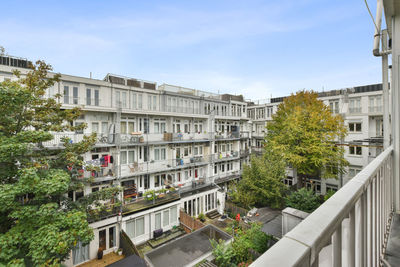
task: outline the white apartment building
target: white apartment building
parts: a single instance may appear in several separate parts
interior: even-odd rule
[[[125,231],[135,245],[140,244],[152,238],[156,229],[166,231],[179,224],[179,209],[183,209],[192,216],[217,210],[222,213],[224,209],[226,185],[229,181],[240,178],[243,163],[248,161],[249,153],[249,131],[247,113],[247,104],[241,96],[222,95],[165,84],[159,86],[154,82],[140,80],[109,74],[102,80],[61,74],[60,81],[47,90],[46,97],[52,97],[57,94],[61,95],[60,102],[64,108],[81,107],[84,113],[74,124],[86,123],[88,128],[79,132],[54,133],[54,139],[44,144],[48,148],[62,149],[62,137],[68,137],[73,142],[78,142],[86,135],[97,133],[97,142],[93,150],[83,156],[87,164],[97,166],[99,171],[82,170],[82,177],[92,178],[92,183],[82,191],[69,192],[69,196],[75,200],[83,196],[107,187],[122,186],[123,190],[120,196],[123,208],[90,219],[95,238],[89,245],[75,249],[65,265],[73,266],[97,257],[98,248],[103,249],[105,254],[114,251],[119,245],[119,234],[121,229]],[[0,56],[0,81],[17,79],[12,74],[13,69],[19,69],[23,74],[27,72],[27,60],[8,56]]]
[[[307,182],[307,186],[314,189],[319,194],[324,194],[330,189],[335,191],[346,183],[359,172],[378,155],[382,152],[383,146],[383,127],[382,84],[373,84],[371,85],[361,86],[319,93],[319,99],[329,106],[333,114],[341,114],[348,128],[348,136],[341,142],[345,147],[345,157],[350,164],[347,170],[347,173],[338,179],[311,179]],[[277,110],[279,104],[283,102],[284,97],[279,97],[266,100],[248,102],[247,113],[252,125],[251,140],[251,149],[253,153],[261,153],[265,134],[267,122],[272,120],[272,116]],[[296,177],[293,177],[293,171],[288,168],[288,175],[285,184],[292,185],[296,183]]]

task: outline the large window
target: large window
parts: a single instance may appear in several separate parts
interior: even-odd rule
[[[91,89],[87,88],[86,91],[86,105],[91,105],[92,101],[91,96]]]
[[[361,132],[362,130],[362,123],[358,122],[356,123],[349,123],[349,132]]]
[[[73,87],[73,104],[78,104],[78,87]]]
[[[164,227],[169,225],[169,210],[167,209],[168,210],[164,210],[163,213],[163,225]]]
[[[69,86],[64,86],[64,104],[69,104]]]
[[[349,178],[352,178],[358,174],[362,169],[362,167],[360,166],[349,166],[348,174]]]
[[[159,160],[165,160],[166,158],[166,148],[155,148],[154,151],[154,160],[158,161]]]
[[[72,252],[73,264],[76,265],[78,264],[89,260],[89,244],[88,244],[85,246],[84,247],[80,241],[79,241],[75,247],[73,248]]]
[[[349,100],[349,112],[352,113],[361,113],[361,99],[359,98],[353,98]]]
[[[156,213],[155,216],[155,229],[161,229],[161,213]]]
[[[379,96],[370,96],[369,99],[369,112],[382,112],[382,96],[378,95]]]
[[[154,133],[164,133],[166,130],[166,124],[165,119],[155,119],[154,122]]]
[[[132,238],[138,237],[144,234],[144,217],[139,217],[141,218],[133,219],[131,220],[126,222],[126,232],[129,237]]]
[[[340,113],[339,112],[339,101],[337,100],[335,101],[330,101],[329,104],[331,113],[336,114]]]
[[[362,155],[362,147],[358,146],[350,146],[349,149],[349,154],[352,155]]]

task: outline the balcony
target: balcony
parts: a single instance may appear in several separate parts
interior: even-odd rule
[[[391,221],[394,197],[392,189],[393,181],[392,161],[393,155],[393,147],[389,147],[353,178],[335,194],[267,251],[250,266],[317,266],[321,264],[332,266],[379,266],[386,247],[388,236],[388,226]]]
[[[180,199],[180,194],[178,190],[174,190],[176,191],[169,191],[159,195],[150,197],[145,196],[140,198],[136,198],[132,201],[122,206],[122,214],[125,215],[133,213],[153,207],[154,207],[166,204]]]
[[[82,141],[84,136],[89,136],[92,134],[90,133],[86,133],[65,132],[61,133],[53,133],[53,139],[42,143],[43,146],[49,148],[62,148],[63,146],[63,139],[65,138],[69,139],[70,144],[71,143],[75,143],[80,142]],[[113,144],[114,140],[113,135],[98,135],[97,137],[96,146],[108,146]]]
[[[235,139],[239,139],[240,137],[240,133],[238,132],[220,132],[215,134],[215,139],[218,140],[224,140]]]
[[[194,166],[207,164],[209,159],[206,155],[206,157],[200,156],[195,157],[188,157],[180,159],[159,160],[157,161],[152,160],[147,162],[137,163],[137,162],[129,164],[121,165],[121,177],[128,177],[134,175],[146,174],[150,173],[161,172],[176,169]]]
[[[232,171],[220,174],[214,176],[214,182],[218,184],[219,183],[221,183],[233,180],[240,178],[242,172],[239,170],[235,170],[237,171]]]
[[[377,113],[382,114],[383,112],[383,107],[381,106],[369,106],[369,113]]]
[[[212,157],[210,158],[212,162],[220,162],[234,159],[239,158],[239,152],[237,151],[229,151],[231,152],[226,152],[209,155]]]

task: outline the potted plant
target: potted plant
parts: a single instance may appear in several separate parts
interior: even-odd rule
[[[122,254],[122,249],[120,247],[117,252],[119,253],[117,254],[121,256]]]
[[[206,220],[206,218],[204,214],[202,213],[201,212],[198,216],[198,218],[201,222],[205,222]]]
[[[97,257],[99,260],[102,259],[103,255],[103,249],[101,248],[98,249]]]

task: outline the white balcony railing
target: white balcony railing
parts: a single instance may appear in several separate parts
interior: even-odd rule
[[[303,221],[288,233],[278,242],[256,260],[251,266],[319,266],[319,263],[327,263],[331,266],[380,266],[381,256],[384,252],[388,233],[388,227],[392,214],[393,193],[392,154],[393,148],[389,147],[329,199]]]

